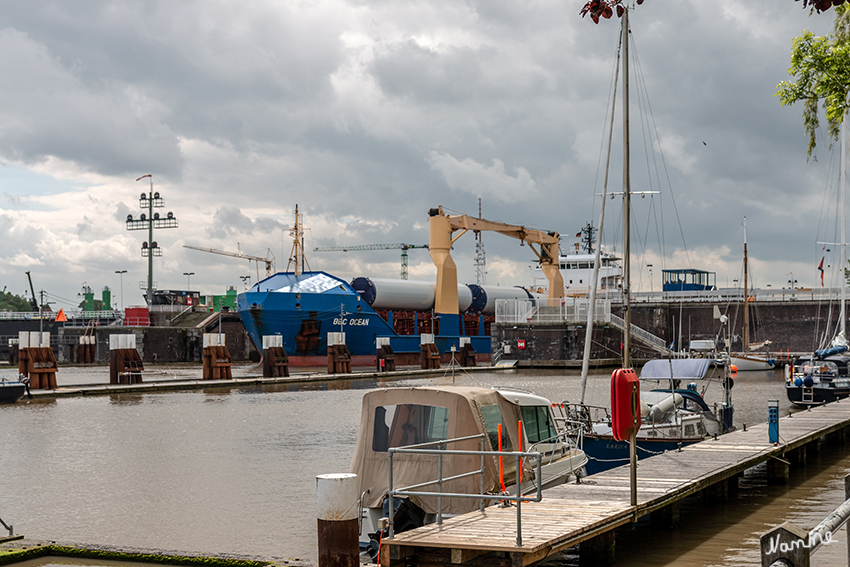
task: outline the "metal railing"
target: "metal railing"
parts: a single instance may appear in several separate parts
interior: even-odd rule
[[[833,542],[833,536],[850,518],[850,474],[844,477],[845,496],[846,500],[809,532],[791,523],[787,522],[762,535],[760,539],[761,553],[761,566],[768,567],[775,565],[780,565],[788,567],[809,567],[811,563],[811,557],[822,545]],[[850,557],[850,524],[847,528],[848,536],[848,557]]]
[[[0,524],[7,530],[10,537],[14,535],[13,526],[8,524],[0,518]]]
[[[115,310],[87,311],[70,309],[66,311],[63,309],[64,314],[68,320],[79,319],[83,320],[100,319],[113,319],[120,318],[122,312]],[[51,311],[16,312],[6,311],[0,312],[0,320],[38,320],[40,319],[52,321],[56,319],[57,312]]]
[[[501,299],[496,300],[495,313],[495,322],[508,324],[525,323],[572,323],[579,324],[586,323],[590,302],[584,298],[559,298],[553,299],[546,298],[542,299],[521,299],[517,300]],[[611,300],[597,299],[593,311],[594,320],[605,323],[610,322],[611,312]]]
[[[484,434],[470,436],[388,449],[389,475],[388,491],[389,509],[388,539],[392,539],[394,535],[393,517],[395,496],[424,496],[437,498],[437,525],[442,524],[442,498],[463,498],[479,500],[479,511],[484,512],[484,500],[511,502],[516,502],[517,511],[516,518],[516,547],[522,547],[521,514],[521,502],[538,502],[542,500],[542,482],[538,483],[535,498],[522,496],[519,479],[522,458],[536,458],[536,478],[541,479],[542,458],[539,452],[496,452],[484,450]],[[398,453],[403,454],[437,455],[437,479],[397,489],[393,488],[393,456]],[[517,480],[515,494],[484,494],[485,456],[515,457]],[[442,474],[443,456],[481,456],[480,469],[444,478]],[[442,492],[444,483],[480,474],[480,490],[478,494],[450,492]],[[481,450],[449,450],[444,448],[447,444],[479,439]],[[416,489],[437,484],[437,492],[416,491]],[[439,449],[428,449],[435,446]]]
[[[658,350],[665,354],[672,352],[667,347],[665,341],[661,338],[631,323],[631,334],[634,338],[654,347]],[[625,320],[615,315],[610,314],[609,322],[624,330],[626,325]]]

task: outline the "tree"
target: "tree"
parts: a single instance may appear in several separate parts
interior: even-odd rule
[[[827,133],[831,143],[839,138],[840,126],[847,111],[847,98],[850,85],[850,4],[842,4],[836,7],[836,16],[833,33],[823,36],[815,36],[810,30],[804,30],[803,34],[793,40],[789,75],[796,77],[796,81],[783,81],[778,84],[776,93],[780,98],[782,105],[790,105],[800,101],[804,103],[803,112],[804,126],[809,136],[807,156],[811,158],[816,148],[816,136],[819,125],[819,103],[823,107],[827,123]]]
[[[844,4],[847,0],[803,0],[803,7],[812,6],[812,10],[814,10],[819,13],[830,9],[831,7],[835,6],[837,7]]]
[[[29,299],[15,295],[5,291],[0,292],[0,311],[25,312],[30,312],[32,309]]]
[[[625,10],[624,4],[626,0],[589,0],[583,7],[579,14],[583,17],[589,14],[594,23],[598,24],[600,17],[607,19],[611,18],[616,10],[617,16],[621,18]],[[638,5],[642,4],[645,0],[635,0]]]

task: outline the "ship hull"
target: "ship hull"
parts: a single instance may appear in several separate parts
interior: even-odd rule
[[[345,342],[355,366],[367,366],[376,364],[377,338],[387,337],[399,364],[418,364],[421,340],[420,335],[400,335],[345,281],[323,272],[310,272],[299,275],[280,273],[259,282],[237,297],[237,310],[245,328],[256,348],[262,352],[263,336],[282,335],[284,348],[292,366],[322,366],[327,364],[328,333],[345,333]],[[444,359],[451,360],[451,347],[460,350],[459,336],[438,335],[433,339]],[[489,359],[491,338],[487,336],[468,337],[480,359]]]

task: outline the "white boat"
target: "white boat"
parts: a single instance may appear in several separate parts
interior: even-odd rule
[[[659,387],[650,391],[640,391],[641,426],[636,435],[637,457],[642,458],[698,442],[734,429],[732,422],[734,408],[731,402],[731,383],[725,379],[725,367],[715,368],[724,387],[724,400],[711,408],[704,399],[705,387],[698,391],[697,380],[707,385],[713,377],[711,371],[714,361],[709,358],[692,359],[655,359],[646,363],[640,373],[640,381],[659,381]],[[629,462],[629,443],[624,441],[618,442],[613,437],[610,414],[607,408],[566,403],[555,406],[564,409],[564,418],[582,422],[584,428],[583,448],[590,459],[585,471],[591,475]]]
[[[484,458],[484,492],[488,494],[515,493],[517,476],[514,458],[504,458],[500,466],[499,450],[537,452],[542,456],[541,479],[535,478],[535,468],[529,463],[522,465],[522,493],[535,490],[539,482],[546,488],[567,482],[583,472],[587,457],[564,427],[555,420],[549,399],[522,390],[434,386],[430,387],[381,389],[364,394],[359,434],[350,472],[358,474],[360,501],[360,547],[376,552],[381,527],[379,519],[389,516],[388,486],[389,468],[388,449],[446,441],[445,448],[450,450],[479,451],[483,442],[484,450],[492,453]],[[393,455],[392,476],[394,489],[429,483],[428,490],[436,491],[439,460],[443,480],[480,469],[482,457],[478,456],[447,454],[442,455],[397,453]],[[440,497],[426,496],[411,496],[406,499],[395,497],[393,503],[393,525],[396,533],[435,521],[439,509],[443,516],[461,514],[478,509],[478,498]],[[480,473],[443,481],[441,492],[459,494],[480,494],[481,484]]]
[[[563,251],[559,257],[559,267],[564,281],[565,293],[567,297],[584,297],[589,293],[593,277],[596,260],[596,253],[595,246],[597,229],[589,222],[577,236],[581,236],[581,241],[573,243],[573,250],[565,255]],[[597,278],[597,293],[603,296],[614,297],[622,291],[623,272],[619,256],[600,250],[599,267]],[[533,290],[539,293],[547,291],[547,281],[541,267],[538,265],[531,268],[531,275],[533,283]]]

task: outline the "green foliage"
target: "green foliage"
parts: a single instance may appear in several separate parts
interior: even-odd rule
[[[100,311],[108,309],[104,307],[102,300],[98,299],[93,299],[93,306],[92,311]],[[81,309],[85,309],[85,299],[79,303],[78,307]]]
[[[803,111],[804,125],[809,136],[807,156],[811,158],[816,148],[816,134],[820,125],[819,106],[823,108],[827,124],[828,138],[832,141],[839,139],[841,124],[848,107],[848,92],[850,88],[850,5],[844,4],[835,8],[836,16],[833,33],[825,36],[815,36],[810,30],[804,30],[803,34],[793,40],[789,75],[796,77],[796,81],[783,81],[778,84],[776,93],[783,105],[790,105],[801,100],[804,104]]]
[[[0,551],[0,565],[7,565],[38,557],[49,555],[86,558],[96,560],[126,561],[191,567],[266,567],[271,562],[212,557],[194,556],[180,556],[151,553],[129,553],[117,551],[66,546],[53,544],[49,545],[34,545],[30,544],[19,548],[11,548]]]
[[[4,292],[0,292],[0,311],[27,312],[32,311],[32,307],[29,300],[11,293],[3,291]]]

